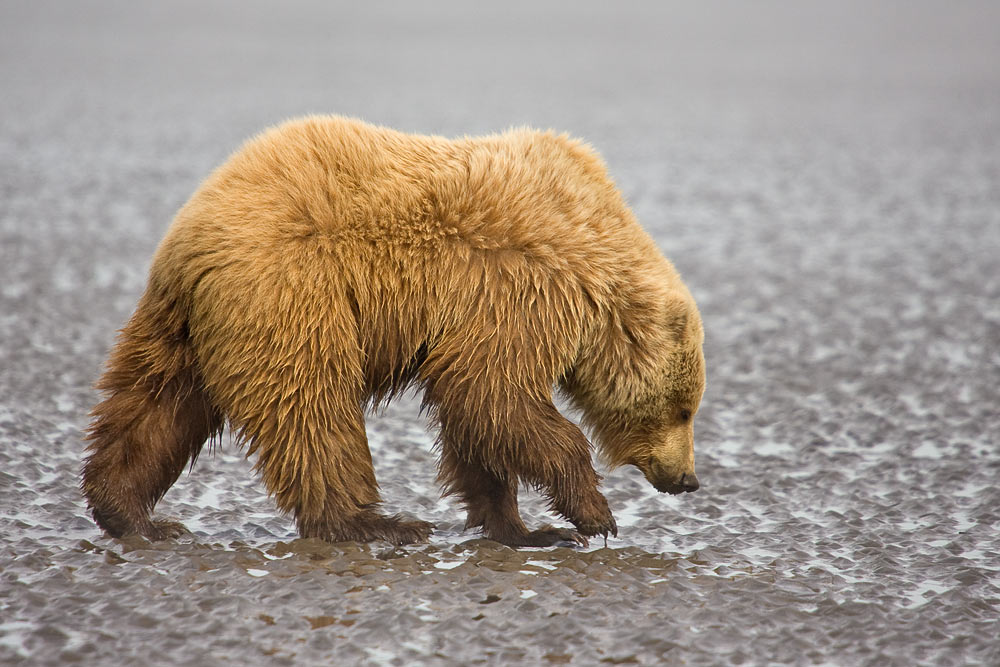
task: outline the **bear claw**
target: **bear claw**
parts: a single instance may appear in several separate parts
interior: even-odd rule
[[[398,546],[414,543],[427,542],[431,533],[433,532],[434,525],[428,522],[416,520],[414,521],[401,521],[396,523],[392,530],[387,531],[386,540]]]
[[[98,508],[92,508],[92,514],[96,523],[112,538],[122,538],[134,535],[140,535],[153,542],[168,539],[175,539],[190,532],[184,525],[176,521],[166,520],[150,520],[146,518],[138,522],[130,521],[121,513],[109,510],[102,510]]]
[[[399,515],[387,516],[372,512],[361,512],[347,521],[332,525],[300,524],[299,529],[301,537],[316,537],[332,542],[365,542],[384,541],[397,546],[427,541],[434,528],[433,524],[424,521],[403,519]]]
[[[150,527],[141,533],[151,541],[157,541],[165,539],[175,539],[189,533],[188,529],[184,525],[179,522],[167,520],[151,521]]]
[[[605,521],[597,522],[582,521],[575,524],[579,532],[583,535],[590,537],[598,535],[603,535],[606,539],[609,534],[614,537],[618,537],[618,529],[614,517],[609,514]]]
[[[574,530],[546,525],[536,530],[514,536],[507,536],[499,538],[492,538],[508,546],[515,547],[536,547],[573,546],[586,547],[590,544],[588,538]]]

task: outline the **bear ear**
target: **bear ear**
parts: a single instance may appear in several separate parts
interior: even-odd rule
[[[670,293],[664,305],[664,327],[670,339],[675,342],[682,342],[687,336],[689,325],[691,324],[692,304],[689,298],[675,291]]]

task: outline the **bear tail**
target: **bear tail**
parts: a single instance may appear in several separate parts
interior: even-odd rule
[[[96,385],[106,396],[94,409],[87,435],[89,452],[82,470],[82,490],[97,524],[114,537],[137,533],[152,538],[162,537],[160,528],[149,519],[153,507],[179,476],[186,464],[193,463],[207,439],[220,437],[224,419],[208,398],[188,332],[186,308],[176,296],[150,284],[133,315],[122,331],[109,359],[107,369]]]

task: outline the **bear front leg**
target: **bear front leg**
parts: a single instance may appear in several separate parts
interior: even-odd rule
[[[504,422],[504,442],[509,443],[504,452],[516,469],[520,478],[541,489],[549,499],[552,509],[572,522],[581,535],[588,537],[598,535],[617,535],[617,526],[606,499],[597,489],[600,478],[592,466],[589,442],[579,428],[560,414],[550,400],[530,400],[525,397],[515,397],[516,402],[509,407],[517,417]]]
[[[481,525],[490,538],[516,543],[526,531],[517,513],[516,484],[521,479],[544,491],[553,509],[573,523],[581,536],[617,535],[617,527],[604,496],[597,489],[599,478],[591,463],[589,444],[582,432],[559,413],[550,401],[533,400],[525,393],[508,389],[486,397],[474,391],[435,392],[432,396],[441,430],[442,456],[441,475],[447,490],[462,497],[469,511],[470,525]],[[505,401],[499,402],[497,396],[504,396]]]
[[[491,472],[480,462],[471,462],[463,459],[454,443],[442,442],[441,470],[438,477],[448,495],[456,495],[460,497],[467,511],[465,530],[481,529],[485,537],[512,547],[546,547],[564,543],[575,543],[582,546],[587,546],[587,539],[575,531],[548,526],[532,531],[528,530],[519,516],[517,494],[517,479],[511,475]]]

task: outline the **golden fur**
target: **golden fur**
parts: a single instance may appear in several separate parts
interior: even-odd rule
[[[114,536],[137,531],[157,538],[163,527],[150,521],[150,511],[207,439],[219,433],[226,419],[246,445],[279,509],[294,514],[301,535],[336,540],[386,539],[399,543],[426,538],[430,525],[377,514],[379,497],[364,429],[364,412],[414,383],[424,390],[424,403],[439,428],[440,478],[447,493],[458,494],[468,509],[468,525],[509,544],[550,544],[571,534],[553,529],[528,532],[517,513],[517,482],[537,485],[583,536],[617,531],[590,460],[588,439],[552,405],[553,386],[562,388],[593,429],[601,452],[611,465],[635,464],[659,489],[674,492],[696,488],[691,423],[704,387],[703,336],[697,309],[681,278],[636,221],[591,148],[563,135],[520,129],[492,136],[454,140],[406,134],[339,117],[310,117],[274,127],[248,142],[208,178],[177,215],[155,256],[146,292],[121,335],[99,386],[108,397],[95,408],[82,486],[98,523]]]

